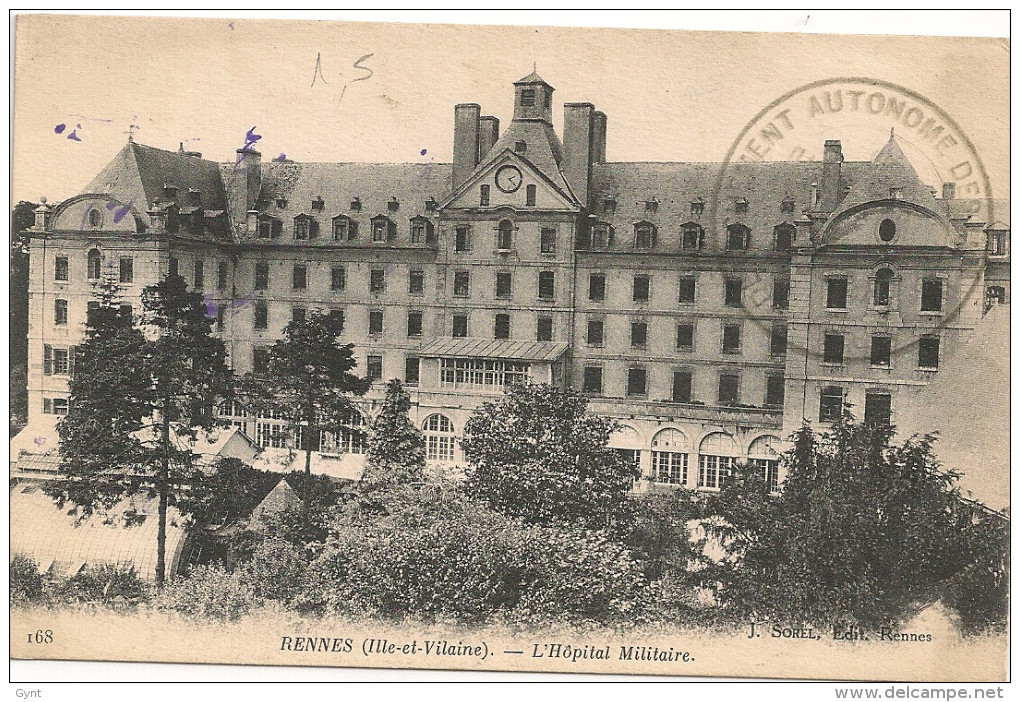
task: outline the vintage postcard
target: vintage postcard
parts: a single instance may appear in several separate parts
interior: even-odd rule
[[[980,683],[970,696],[983,696],[1008,677],[1010,324],[1009,39],[168,17],[21,14],[15,18],[10,369],[10,643],[12,659],[575,673],[770,679]]]

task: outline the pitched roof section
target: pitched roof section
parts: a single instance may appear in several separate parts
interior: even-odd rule
[[[935,213],[941,213],[945,210],[939,207],[928,186],[924,184],[896,141],[892,134],[889,140],[872,162],[870,167],[859,181],[853,185],[846,196],[830,217],[830,223],[849,210],[870,202],[892,199],[891,190],[895,188],[900,190],[895,199],[911,203]]]
[[[535,70],[527,76],[515,82],[514,85],[539,84],[549,85]]]
[[[424,357],[481,358],[546,362],[556,361],[566,352],[568,345],[563,342],[534,342],[510,340],[500,340],[473,338],[443,338],[428,344],[419,354]]]
[[[536,168],[570,199],[576,200],[560,169],[563,151],[562,145],[551,124],[536,120],[513,120],[497,142],[475,169],[474,173],[484,170],[502,155],[505,150],[513,151]],[[518,142],[525,142],[526,150],[518,152],[517,147]]]

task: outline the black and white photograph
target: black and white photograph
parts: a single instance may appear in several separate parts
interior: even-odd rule
[[[970,683],[969,698],[999,697],[1009,676],[1010,536],[1010,42],[1007,37],[882,35],[882,12],[870,12],[872,34],[599,28],[577,13],[573,27],[505,24],[401,21],[367,22],[288,17],[12,14],[9,572],[11,658],[46,680],[40,661],[111,661],[131,680],[135,664],[176,664],[164,679],[188,679],[188,664],[431,671],[536,675],[874,682],[877,697],[905,697],[891,683]]]

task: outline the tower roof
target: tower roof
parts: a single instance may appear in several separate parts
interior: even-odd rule
[[[515,82],[514,85],[542,84],[551,87],[537,72],[537,69],[527,76]]]

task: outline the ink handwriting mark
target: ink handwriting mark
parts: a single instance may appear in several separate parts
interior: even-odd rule
[[[353,79],[346,84],[345,85],[341,94],[339,101],[342,101],[347,89],[352,83],[367,80],[372,77],[374,73],[371,68],[360,64],[375,55],[370,53],[359,58],[354,64],[354,68],[359,70],[366,71],[368,75]]]
[[[313,79],[310,87],[314,87],[316,80],[320,78],[324,84],[328,84],[322,72],[321,61],[321,52],[317,52],[317,55],[315,67],[313,75]]]

